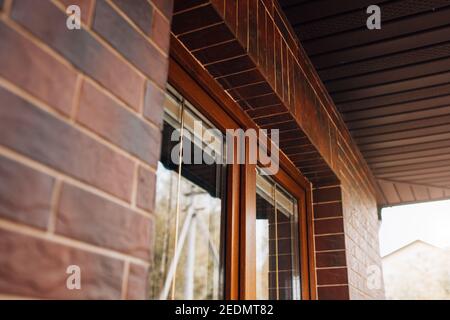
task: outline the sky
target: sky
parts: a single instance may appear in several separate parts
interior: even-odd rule
[[[382,221],[379,235],[380,239],[380,247],[381,255],[384,256],[416,240],[421,240],[441,248],[450,248],[450,200],[441,201],[418,204],[398,206],[383,209],[382,214]]]

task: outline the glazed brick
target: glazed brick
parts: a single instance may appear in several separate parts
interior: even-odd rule
[[[144,37],[137,32],[107,3],[103,0],[96,1],[95,15],[93,25],[93,29],[104,38],[128,60],[151,79],[155,81],[159,86],[164,87],[167,79],[167,59]]]
[[[336,251],[332,252],[326,252],[316,253],[316,266],[320,268],[323,267],[341,267],[346,266],[346,258],[345,251]]]
[[[143,300],[148,299],[148,294],[147,289],[149,268],[139,265],[134,264],[130,264],[129,271],[128,282],[127,295],[127,299],[132,300]]]
[[[175,34],[182,34],[194,30],[204,28],[211,25],[215,24],[221,21],[221,18],[212,5],[208,4],[209,5],[197,7],[191,10],[184,11],[178,14],[174,15],[172,23],[172,29]]]
[[[317,251],[334,250],[345,249],[345,236],[342,234],[338,234],[336,235],[332,235],[316,236],[315,239],[315,250]]]
[[[56,233],[101,247],[107,248],[144,259],[149,259],[150,249],[150,235],[152,220],[134,212],[120,205],[114,203],[106,199],[70,185],[64,184],[62,188],[57,216],[56,229]]]
[[[169,21],[163,17],[163,15],[158,11],[154,11],[153,18],[151,38],[155,42],[157,46],[161,49],[167,54],[169,51],[171,26]]]
[[[229,59],[238,56],[245,54],[244,50],[237,40],[220,44],[210,47],[196,51],[192,54],[202,63],[207,64],[217,62],[217,61]]]
[[[67,7],[71,5],[76,5],[80,7],[81,11],[81,19],[84,23],[88,23],[88,21],[90,21],[93,11],[93,4],[94,0],[58,0],[62,3]]]
[[[146,0],[135,0],[131,1],[127,0],[113,0],[114,3],[135,23],[145,34],[150,35],[152,31],[153,15],[154,15],[153,6]]]
[[[266,35],[267,37],[266,26],[266,12],[264,6],[260,3],[259,2],[257,16],[259,29],[258,32],[258,61],[260,68],[264,74],[267,74],[266,69],[266,54],[267,40]]]
[[[252,57],[254,61],[258,61],[258,31],[257,16],[258,0],[248,0],[249,15],[248,20],[248,54]]]
[[[141,100],[144,88],[144,78],[142,77],[85,30],[81,30],[71,31],[64,27],[66,23],[66,14],[48,1],[22,0],[20,1],[14,1],[11,14],[12,18],[54,49],[87,75],[93,78],[120,98],[131,106],[137,109]]]
[[[134,30],[130,24],[124,19],[104,0],[98,0],[96,3],[96,8],[93,25],[93,29],[125,57],[129,61],[133,64],[147,76],[156,82],[161,87],[165,86],[167,78],[167,72],[168,60],[143,36]]]
[[[0,130],[0,144],[12,149],[46,165],[129,201],[131,194],[134,165],[132,161],[117,153],[50,114],[37,108],[31,104],[7,91],[0,88]]]
[[[195,50],[215,45],[222,42],[228,41],[233,39],[233,35],[228,28],[224,23],[217,25],[204,29],[197,30],[197,31],[181,35],[179,38],[187,48],[191,50]]]
[[[241,44],[244,48],[245,49],[247,49],[248,37],[248,28],[247,30],[248,22],[248,1],[238,1],[238,19],[237,34],[237,38]]]
[[[174,0],[150,0],[170,21],[171,18],[174,4]]]
[[[332,202],[334,203],[329,203],[315,204],[313,209],[314,211],[314,217],[317,218],[339,217],[343,215],[342,207],[342,203],[340,202]]]
[[[213,77],[225,76],[231,74],[240,72],[254,68],[255,66],[254,64],[248,56],[243,56],[228,60],[208,65],[206,68]]]
[[[225,20],[231,31],[235,34],[236,34],[237,28],[237,9],[238,1],[226,1],[225,4]]]
[[[144,101],[144,106],[143,115],[157,126],[160,127],[162,126],[163,112],[164,114],[163,107],[164,107],[165,93],[160,89],[155,86],[155,85],[148,81],[146,85],[146,89]]]
[[[54,184],[54,179],[47,175],[16,162],[0,156],[0,217],[45,229],[50,215],[52,192]]]
[[[331,188],[327,188],[317,189],[313,191],[313,199],[314,203],[327,202],[336,201],[340,201],[342,200],[341,189],[340,187],[329,187]]]
[[[235,87],[247,85],[263,81],[265,79],[257,69],[253,69],[253,70],[246,71],[235,75],[232,75],[217,79],[218,82],[226,89],[234,88]]]
[[[159,154],[160,134],[158,130],[147,123],[105,94],[101,92],[93,85],[85,81],[82,86],[77,121],[91,130],[96,132],[121,148],[132,154],[151,165],[156,165],[159,158]]]
[[[317,269],[317,284],[320,285],[342,284],[346,284],[348,281],[347,268],[343,267],[345,268],[339,268],[321,269]]]
[[[319,300],[349,300],[349,290],[348,286],[325,286],[323,287],[318,287],[318,296]]]
[[[138,171],[138,179],[137,196],[137,200],[136,202],[138,206],[143,209],[151,212],[154,208],[155,196],[156,177],[153,172],[142,167],[140,167]]]
[[[69,114],[71,109],[77,75],[76,72],[60,62],[27,39],[4,24],[0,23],[0,59],[0,75],[9,81],[22,88],[64,114]]]
[[[0,268],[1,272],[0,281],[0,293],[36,298],[59,299],[119,299],[121,295],[123,263],[118,260],[96,254],[65,246],[45,240],[15,233],[0,229]],[[81,290],[68,290],[66,286],[67,275],[66,270],[69,265],[78,265],[81,270]]]
[[[203,4],[205,4],[210,1],[208,0],[175,0],[173,6],[173,13],[176,14],[177,12],[186,10]]]
[[[332,219],[319,220],[315,220],[314,223],[314,227],[315,233],[316,235],[325,234],[340,233],[344,232],[343,222],[343,218],[330,218]]]

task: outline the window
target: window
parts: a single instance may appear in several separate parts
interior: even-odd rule
[[[173,89],[169,88],[165,104],[165,111],[163,127],[161,156],[157,171],[157,178],[154,256],[150,284],[150,295],[152,299],[223,299],[223,265],[225,195],[226,167],[211,160],[223,156],[223,146],[214,143],[207,146],[199,135],[203,135],[195,126],[195,121],[202,121],[202,130],[214,128],[207,120],[197,113],[193,106],[182,97]],[[202,156],[200,163],[194,163],[194,154]],[[181,153],[184,161],[180,166],[179,158]]]
[[[285,300],[300,299],[299,255],[298,218],[298,209],[297,200],[270,178],[257,174],[256,179],[256,259],[256,299]]]
[[[221,100],[223,96],[214,94],[215,88],[203,83],[207,90],[191,77],[180,64],[171,58],[169,80],[173,87],[168,87],[163,128],[161,155],[157,171],[154,248],[150,279],[150,298],[156,299],[308,299],[314,296],[314,279],[313,264],[309,257],[313,255],[312,239],[307,226],[313,222],[306,216],[307,202],[311,200],[308,182],[286,158],[280,157],[280,170],[273,176],[265,176],[257,172],[255,163],[249,161],[251,148],[246,144],[245,164],[240,164],[234,160],[227,164],[226,154],[230,157],[232,148],[226,145],[226,133],[228,129],[245,131],[253,128],[246,117]],[[182,152],[183,162],[180,166],[178,159]]]

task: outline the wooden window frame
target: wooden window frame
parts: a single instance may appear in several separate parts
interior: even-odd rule
[[[227,229],[225,240],[225,299],[230,300],[242,299],[249,300],[256,298],[256,257],[255,253],[256,243],[255,233],[256,223],[256,165],[249,164],[239,165],[235,162],[228,167],[228,192],[226,201],[227,211],[226,223]],[[176,38],[172,36],[168,78],[169,83],[192,104],[222,132],[228,129],[258,129],[257,125],[240,109],[214,80],[197,62]],[[317,291],[315,278],[314,245],[312,211],[312,187],[308,180],[304,177],[286,155],[280,151],[280,171],[271,177],[298,200],[299,244],[300,270],[302,299],[317,299]]]

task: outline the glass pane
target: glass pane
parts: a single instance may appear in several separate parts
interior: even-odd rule
[[[272,180],[258,174],[257,179],[256,214],[256,245],[257,251],[256,260],[257,270],[256,279],[257,299],[273,299],[277,300],[294,299],[300,299],[299,254],[298,243],[299,239],[298,234],[298,217],[297,200],[284,190]]]
[[[163,132],[163,137],[160,162],[158,163],[155,217],[155,236],[154,255],[150,285],[150,294],[152,299],[223,299],[221,264],[223,259],[223,223],[225,179],[226,171],[224,166],[208,160],[212,149],[217,155],[222,156],[221,145],[207,149],[202,158],[207,160],[196,164],[183,163],[180,169],[178,159],[171,159],[175,148],[179,143],[179,139],[172,140],[172,132],[181,129],[183,124],[183,150],[186,160],[188,156],[206,149],[201,137],[206,129],[211,129],[211,125],[197,114],[191,105],[185,102],[182,109],[182,98],[175,92],[167,96]],[[195,132],[194,121],[201,121],[203,131]]]

